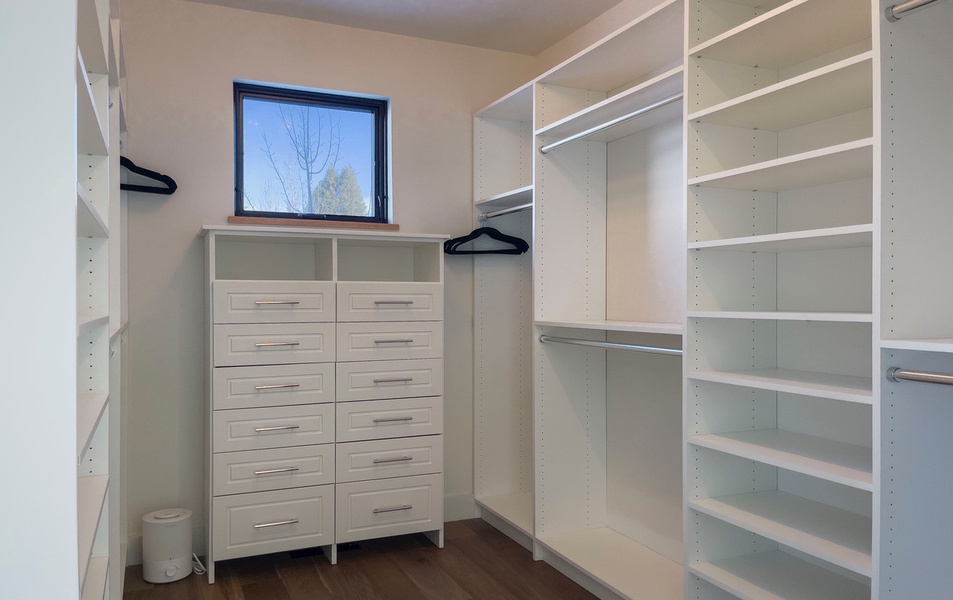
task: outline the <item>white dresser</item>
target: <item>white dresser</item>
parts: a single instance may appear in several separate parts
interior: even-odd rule
[[[332,563],[337,562],[337,543],[424,531],[438,546],[443,547],[443,236],[353,233],[344,231],[304,231],[294,228],[207,226],[201,231],[206,240],[208,280],[208,391],[207,552],[209,583],[214,582],[216,560],[321,546]]]

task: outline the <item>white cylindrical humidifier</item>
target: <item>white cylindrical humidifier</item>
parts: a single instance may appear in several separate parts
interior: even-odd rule
[[[148,583],[166,583],[181,579],[192,573],[191,510],[175,508],[155,511],[143,516],[143,577]]]

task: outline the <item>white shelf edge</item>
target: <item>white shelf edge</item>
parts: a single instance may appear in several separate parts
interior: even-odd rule
[[[105,595],[108,571],[109,557],[94,557],[89,562],[82,591],[81,600],[102,600]]]
[[[93,332],[98,328],[109,324],[109,315],[78,315],[77,322],[77,337]]]
[[[533,202],[533,194],[534,186],[532,184],[508,191],[483,199],[477,201],[473,204],[479,208],[485,210],[491,210],[508,208],[519,205]]]
[[[749,531],[866,577],[872,576],[871,541],[872,522],[870,518],[784,492],[773,490],[725,497],[696,499],[688,502],[689,508]]]
[[[108,30],[104,34],[95,0],[80,0],[78,4],[77,17],[77,44],[87,58],[87,66],[91,71],[104,74],[108,72],[107,50],[108,42],[107,38]]]
[[[872,323],[872,313],[838,312],[826,312],[750,311],[689,311],[686,315],[690,318],[745,320],[764,320],[818,322],[865,323]]]
[[[77,183],[77,235],[81,237],[94,238],[109,238],[109,233],[108,226],[81,186]]]
[[[490,512],[506,523],[520,532],[530,537],[534,537],[534,496],[532,492],[519,493],[475,498],[475,502],[483,509]]]
[[[872,246],[873,232],[873,224],[864,224],[821,229],[800,231],[713,240],[709,241],[691,242],[687,245],[689,250],[717,249],[745,251],[783,252],[787,246],[795,250],[831,249]],[[775,250],[770,249],[773,244],[781,249]]]
[[[532,98],[533,88],[535,81],[531,81],[526,83],[476,112],[473,117],[512,121],[532,121],[533,103]]]
[[[95,537],[99,524],[108,489],[108,475],[96,475],[77,477],[78,546],[79,556],[79,572],[83,577],[87,571],[87,567],[90,560]]]
[[[794,0],[769,11],[732,28],[725,32],[691,48],[689,48],[687,54],[693,56],[703,53],[705,50],[731,39],[748,30],[756,28],[765,22],[772,20],[796,7],[813,0]]]
[[[615,593],[628,598],[681,598],[683,590],[683,566],[609,528],[598,528],[586,530],[540,536],[538,540],[540,545]]]
[[[83,154],[106,155],[108,147],[105,131],[105,124],[96,105],[81,53],[77,47],[77,62],[76,66],[77,88],[77,151]]]
[[[806,152],[796,154],[754,164],[691,178],[687,181],[689,186],[701,186],[714,183],[728,178],[751,174],[761,171],[782,168],[815,159],[823,159],[861,149],[873,147],[873,137],[857,140]],[[811,186],[814,182],[805,182],[805,187]]]
[[[869,378],[777,369],[758,369],[743,371],[691,371],[686,375],[690,379],[774,391],[869,405],[873,403],[872,394],[872,380]]]
[[[108,404],[108,393],[79,393],[77,399],[77,456],[80,457],[90,441]]]
[[[640,322],[632,321],[604,320],[577,321],[571,320],[536,320],[534,324],[538,327],[550,327],[595,330],[607,331],[675,335],[682,335],[684,331],[683,323]]]
[[[628,105],[637,103],[648,105],[683,90],[683,80],[684,66],[680,65],[665,72],[621,93],[611,96],[600,102],[554,122],[537,130],[535,136],[554,136],[567,137],[596,126],[600,123],[605,123],[634,109]],[[653,99],[643,99],[644,95]],[[610,117],[607,113],[612,113]]]
[[[384,231],[324,228],[310,229],[282,226],[260,225],[229,225],[203,225],[199,231],[198,237],[204,237],[211,233],[224,236],[259,237],[273,237],[278,236],[290,238],[347,238],[357,240],[378,240],[392,238],[396,240],[410,242],[417,241],[430,243],[449,239],[451,235],[443,234],[407,233],[396,231]]]
[[[872,461],[866,457],[863,461],[849,460],[849,454],[870,453],[870,449],[816,437],[776,429],[766,430],[761,429],[734,433],[693,435],[688,437],[688,444],[721,452],[866,491],[873,491]],[[830,457],[839,455],[842,463],[833,462]]]
[[[744,600],[762,600],[766,598],[793,600],[870,600],[870,586],[847,578],[779,551],[768,551],[714,562],[689,565],[688,572]]]
[[[921,339],[903,339],[881,340],[880,347],[886,350],[904,350],[923,351],[945,353],[953,353],[953,338],[925,338]]]
[[[835,75],[839,72],[865,62],[873,62],[873,51],[867,51],[851,57],[822,67],[801,75],[787,79],[775,84],[720,103],[692,113],[687,116],[686,121],[703,120],[726,110],[738,107],[788,90],[824,77]]]

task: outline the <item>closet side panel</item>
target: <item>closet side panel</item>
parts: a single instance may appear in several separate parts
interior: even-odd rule
[[[532,366],[533,362],[532,287],[531,275],[532,251],[519,256],[503,255],[475,256],[475,319],[474,323],[475,357],[474,391],[475,397],[475,493],[477,498],[533,491],[532,427]],[[492,226],[527,240],[531,239],[531,212],[522,212],[495,219]]]

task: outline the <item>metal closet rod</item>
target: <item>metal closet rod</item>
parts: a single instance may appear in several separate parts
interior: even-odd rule
[[[533,208],[533,202],[524,204],[508,208],[482,213],[478,217],[479,221],[485,222],[486,220],[509,214],[526,210]]]
[[[899,367],[893,367],[888,369],[886,375],[888,380],[892,382],[909,381],[934,384],[950,386],[953,386],[953,375],[937,373],[922,372],[905,370]]]
[[[912,11],[916,9],[930,5],[941,0],[908,0],[908,1],[888,7],[885,11],[885,15],[888,21],[894,22],[897,21],[908,12]]]
[[[539,335],[539,341],[543,343],[552,343],[592,347],[602,349],[635,351],[649,353],[666,355],[681,356],[684,352],[680,349],[676,349],[637,345],[633,344],[619,343],[591,340],[585,340],[544,335]]]
[[[684,96],[681,92],[644,107],[632,112],[563,139],[540,147],[538,152],[545,154],[552,150],[574,141],[594,134],[622,123],[645,115],[674,102],[681,100]]]

